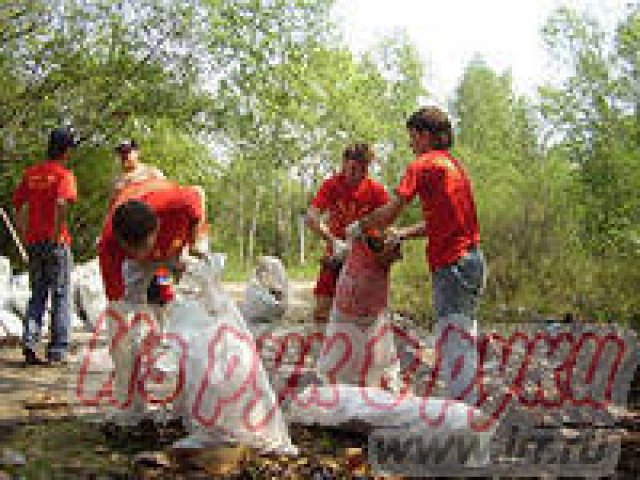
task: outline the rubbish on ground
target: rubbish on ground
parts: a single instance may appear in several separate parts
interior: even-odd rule
[[[272,322],[281,318],[286,311],[288,304],[288,282],[284,266],[280,260],[275,257],[263,256],[258,259],[257,266],[254,273],[247,284],[245,292],[244,300],[241,306],[241,311],[245,319],[250,322]]]

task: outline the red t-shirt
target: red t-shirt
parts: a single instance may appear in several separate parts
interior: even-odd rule
[[[342,174],[337,174],[323,182],[311,205],[322,212],[329,211],[328,226],[332,235],[342,239],[345,239],[345,228],[351,223],[370,213],[388,202],[389,196],[383,185],[369,178],[365,178],[357,185],[350,185]]]
[[[159,225],[158,237],[150,254],[136,260],[167,260],[179,256],[183,248],[194,241],[192,227],[202,221],[204,215],[201,196],[196,189],[175,184],[170,188],[142,192],[135,198],[147,204],[157,214]],[[109,300],[118,300],[123,298],[125,291],[122,267],[125,259],[130,258],[120,246],[113,233],[112,229],[111,216],[106,221],[98,248],[100,267],[106,295]],[[127,196],[127,200],[133,199],[133,196]]]
[[[420,199],[429,240],[427,248],[429,265],[432,271],[454,263],[472,247],[479,243],[480,237],[475,205],[470,181],[460,162],[445,151],[432,151],[420,156],[409,165],[399,185],[395,191],[397,195],[407,201],[411,201],[417,193]]]
[[[26,244],[32,244],[47,241],[71,245],[71,237],[68,231],[66,221],[62,219],[59,237],[54,239],[54,222],[55,208],[58,201],[76,202],[77,196],[76,179],[72,172],[67,169],[58,162],[53,160],[49,160],[27,168],[24,173],[22,179],[13,196],[13,202],[17,210],[21,209],[24,204],[28,204],[28,215],[26,237]]]

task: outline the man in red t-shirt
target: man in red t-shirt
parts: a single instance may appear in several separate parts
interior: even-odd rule
[[[51,131],[48,148],[48,159],[26,169],[13,197],[19,234],[26,244],[29,255],[29,274],[31,294],[27,309],[23,332],[23,352],[27,364],[31,365],[43,363],[36,354],[36,348],[40,338],[44,313],[50,290],[52,295],[51,307],[50,338],[46,354],[51,364],[64,362],[69,343],[69,332],[71,316],[70,293],[70,276],[72,261],[70,248],[71,238],[65,221],[67,205],[77,199],[76,178],[65,166],[70,157],[70,149],[76,146],[71,131],[65,127]]]
[[[369,144],[359,143],[347,147],[344,152],[341,172],[324,181],[315,197],[312,201],[307,214],[307,224],[310,229],[320,235],[326,242],[326,251],[321,264],[321,270],[314,291],[316,302],[314,313],[314,319],[317,324],[323,325],[327,322],[334,295],[339,269],[346,253],[345,230],[346,226],[386,203],[389,197],[383,186],[367,176],[369,164],[375,158]],[[321,219],[323,213],[328,213],[328,218],[326,222]]]
[[[485,282],[485,261],[479,247],[480,237],[475,205],[470,181],[461,163],[448,152],[454,140],[450,122],[446,114],[435,107],[427,107],[417,111],[410,116],[406,124],[412,148],[417,157],[408,167],[395,192],[394,198],[385,206],[347,227],[347,236],[358,237],[365,228],[384,227],[392,223],[411,200],[417,195],[421,202],[424,222],[398,231],[397,236],[401,240],[423,236],[428,236],[427,254],[429,267],[432,273],[433,300],[436,317],[436,339],[450,323],[474,337],[476,333],[475,313],[477,301]],[[477,360],[474,352],[467,349],[463,374],[449,385],[451,395],[457,398],[473,377]],[[444,354],[445,368],[453,368],[453,363],[460,354],[460,349]],[[474,392],[464,397],[473,402],[477,398]]]
[[[204,254],[208,250],[203,193],[199,187],[183,186],[166,180],[154,179],[147,186],[143,181],[132,185],[121,192],[107,218],[98,246],[99,262],[106,295],[109,301],[125,300],[131,303],[148,303],[149,290],[159,269],[177,274],[180,269],[179,257],[187,247],[193,254]],[[157,299],[161,303],[171,298]]]

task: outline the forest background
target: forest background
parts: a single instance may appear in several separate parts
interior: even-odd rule
[[[392,189],[412,158],[404,125],[407,115],[430,100],[423,81],[427,71],[408,35],[396,31],[360,55],[352,54],[331,15],[332,0],[205,0],[51,1],[35,0],[0,5],[0,205],[9,208],[11,195],[25,167],[44,158],[48,130],[62,123],[72,124],[82,141],[70,164],[78,177],[79,200],[70,213],[76,263],[92,259],[106,207],[109,184],[119,165],[113,149],[120,139],[133,136],[142,145],[142,158],[179,181],[205,187],[213,250],[228,253],[227,279],[246,279],[258,255],[275,255],[283,259],[293,279],[314,279],[323,245],[303,229],[302,216],[322,180],[339,168],[341,151],[349,142],[373,142],[378,156],[371,175]],[[585,320],[640,325],[640,4],[628,4],[614,29],[605,30],[597,19],[568,8],[559,8],[547,20],[541,34],[550,55],[569,74],[559,86],[540,85],[535,98],[516,94],[509,72],[496,72],[477,56],[467,66],[448,107],[456,126],[455,152],[466,165],[473,182],[490,277],[481,312],[485,320],[519,321],[533,316],[559,318],[568,313]],[[424,241],[407,244],[404,259],[393,270],[393,307],[427,323],[432,316],[429,276],[424,258]],[[24,268],[8,232],[0,229],[0,250],[18,270]],[[417,201],[401,220],[404,225],[421,218]]]

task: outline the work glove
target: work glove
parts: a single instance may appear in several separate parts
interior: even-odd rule
[[[345,234],[347,241],[357,239],[363,237],[363,234],[360,222],[356,221],[347,226],[345,230]]]
[[[200,235],[196,240],[194,244],[190,249],[190,253],[195,256],[201,258],[206,258],[209,253],[209,235]]]
[[[389,227],[386,231],[386,241],[389,242],[398,244],[402,242],[404,240],[400,234],[400,230],[396,227]]]
[[[342,261],[346,258],[349,248],[348,244],[344,240],[337,238],[333,238],[332,244],[332,248],[333,258],[337,260]]]

